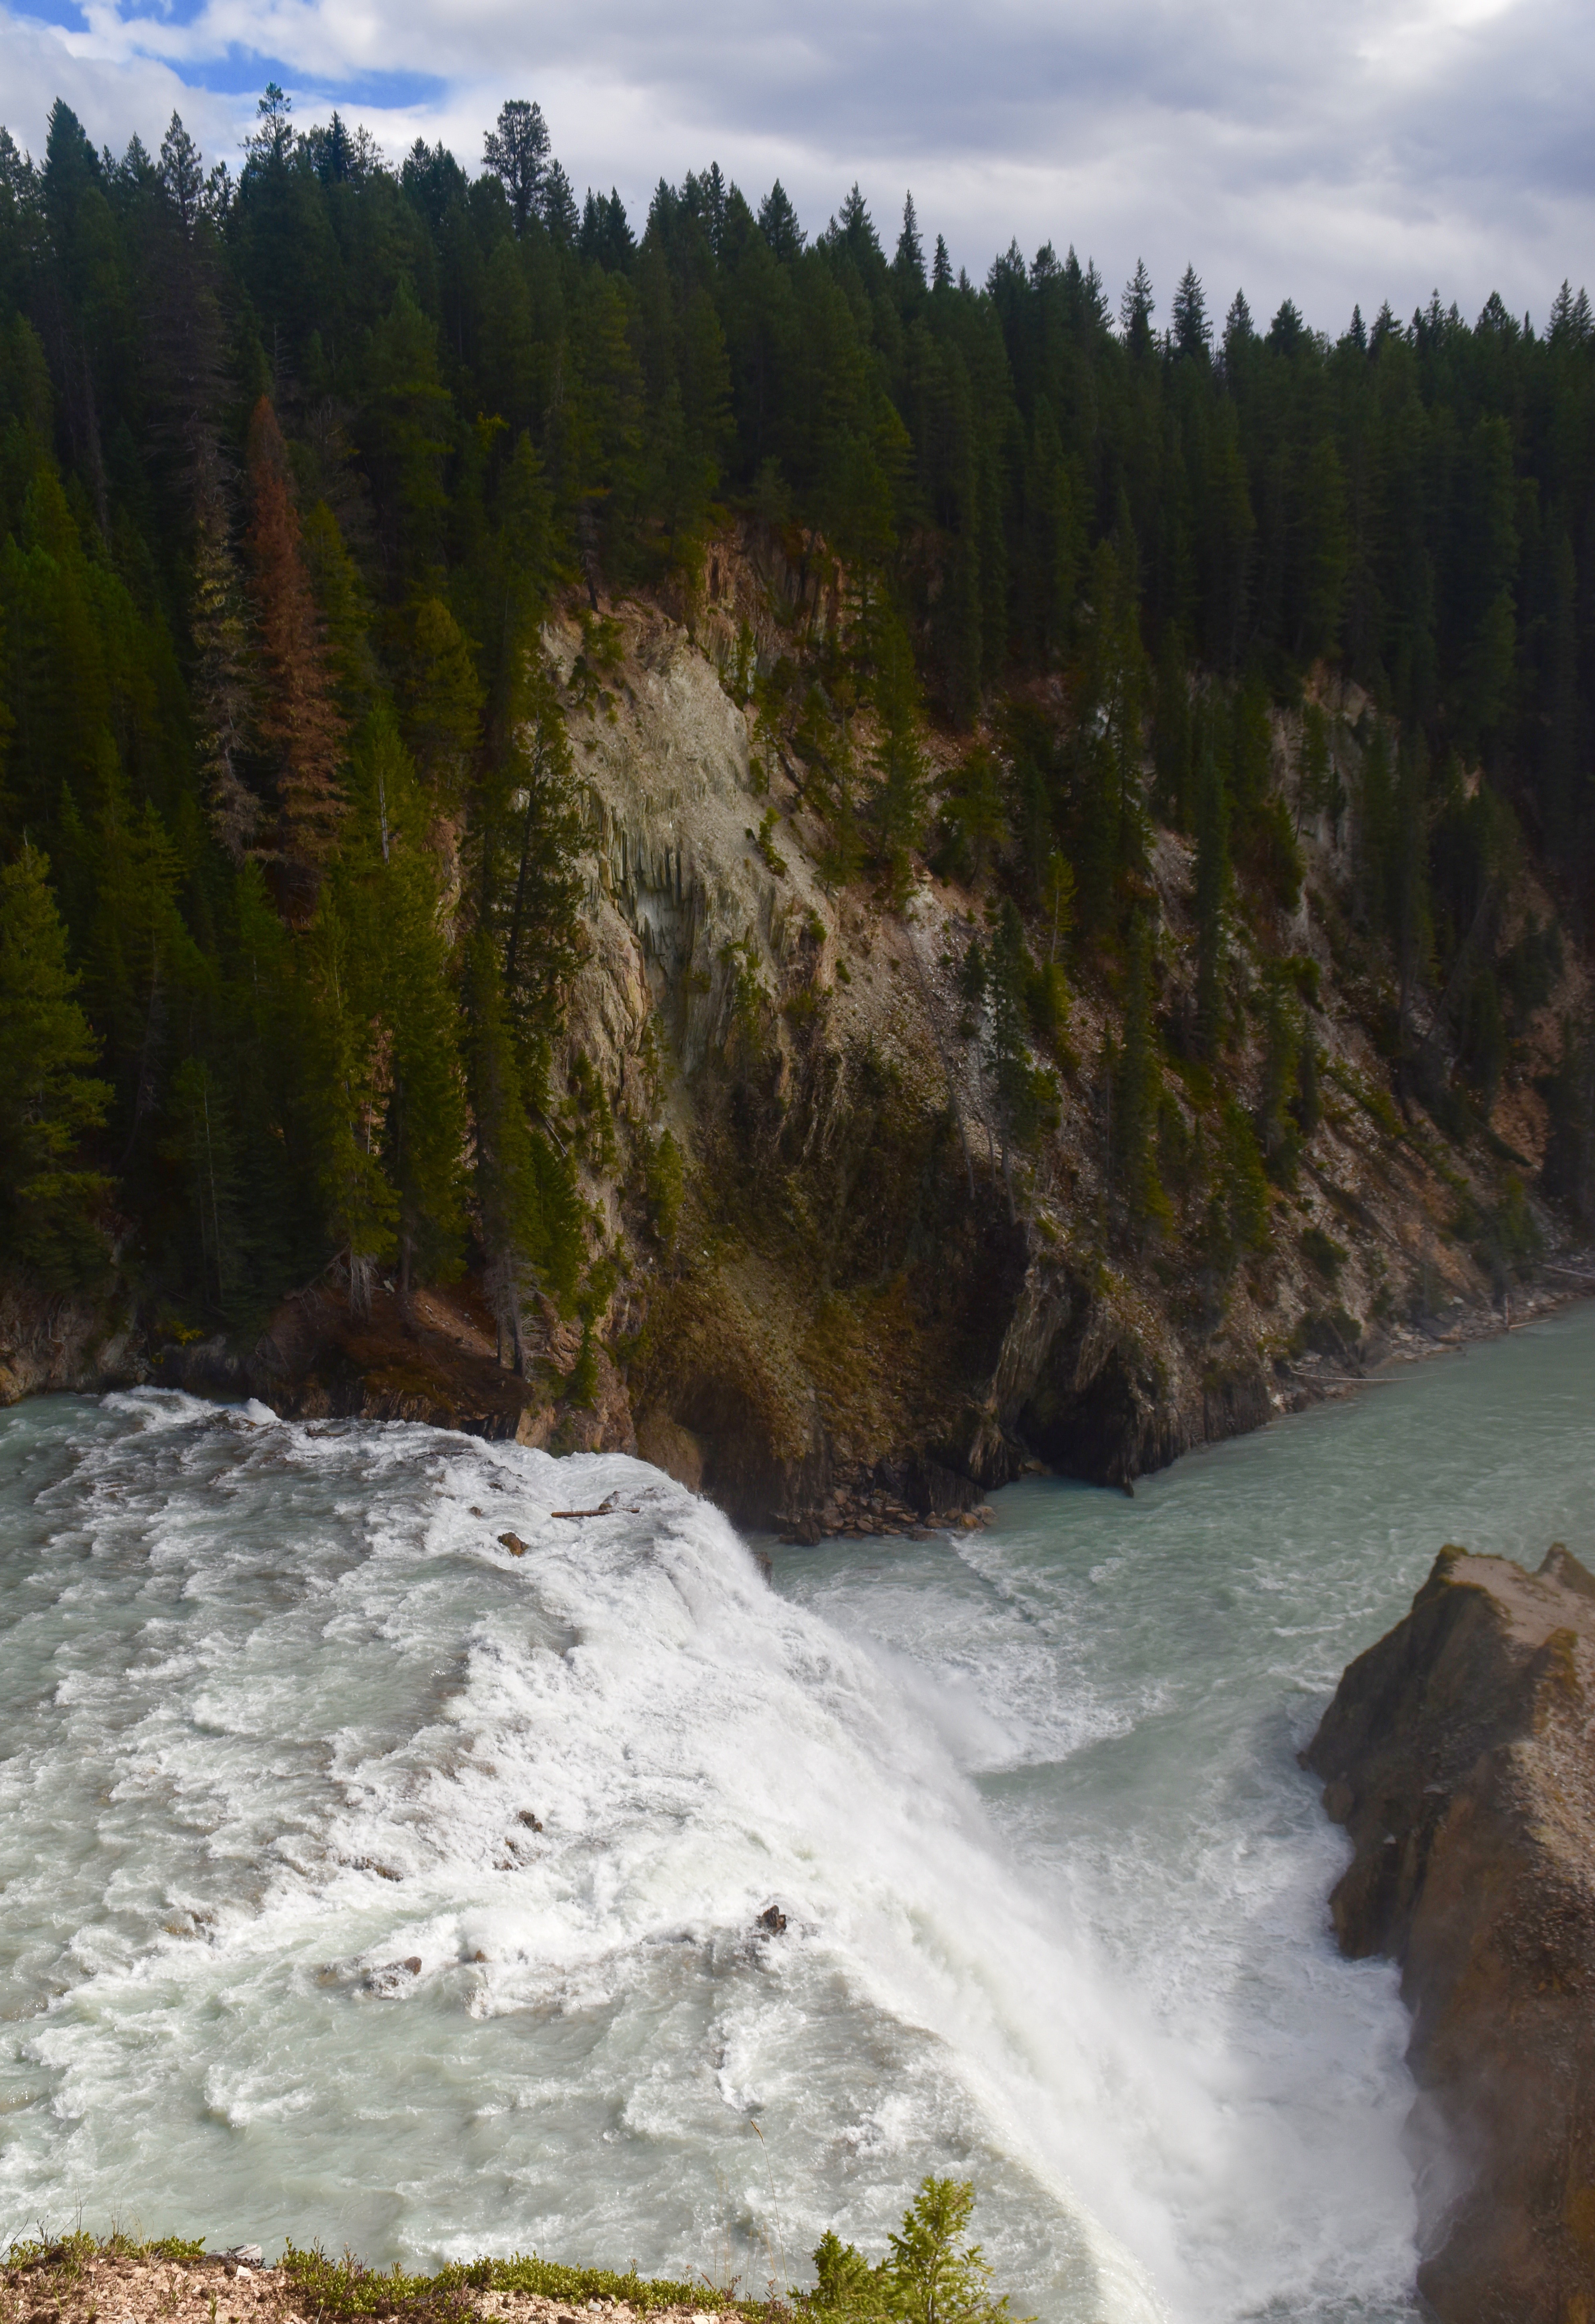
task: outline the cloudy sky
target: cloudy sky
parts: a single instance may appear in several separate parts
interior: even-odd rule
[[[66,96],[97,141],[121,145],[134,127],[153,147],[175,106],[210,155],[232,155],[265,79],[280,79],[307,124],[338,105],[396,155],[418,134],[442,138],[474,169],[485,128],[505,95],[536,97],[576,189],[616,184],[636,218],[654,182],[717,160],[756,201],[779,174],[812,231],[858,178],[890,247],[907,187],[924,226],[978,277],[998,247],[1074,243],[1116,289],[1144,254],[1164,314],[1176,275],[1193,260],[1220,314],[1238,284],[1260,315],[1291,294],[1320,328],[1342,328],[1355,300],[1370,314],[1386,297],[1405,315],[1434,287],[1472,315],[1492,289],[1540,322],[1562,277],[1595,281],[1595,36],[1581,0],[985,0],[977,9],[950,0],[0,0],[0,119],[37,152],[51,97]]]

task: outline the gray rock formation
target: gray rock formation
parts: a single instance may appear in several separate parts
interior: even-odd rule
[[[1355,1855],[1331,1901],[1342,1950],[1398,1960],[1413,2027],[1409,2058],[1420,2094],[1413,2122],[1423,2253],[1418,2287],[1441,2324],[1589,2324],[1595,2312],[1595,1580],[1559,1545],[1532,1575],[1509,1561],[1445,1548],[1404,1621],[1348,1668],[1303,1763],[1325,1780],[1325,1807],[1351,1834]]]

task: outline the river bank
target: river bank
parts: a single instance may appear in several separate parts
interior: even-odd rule
[[[0,1409],[34,1395],[108,1392],[154,1384],[223,1399],[255,1397],[288,1418],[400,1420],[552,1451],[636,1452],[694,1492],[708,1489],[738,1522],[811,1542],[836,1536],[904,1535],[926,1523],[970,1522],[986,1492],[1021,1474],[1046,1471],[1130,1487],[1142,1471],[1115,1458],[1111,1434],[1095,1453],[1054,1462],[1039,1456],[1020,1428],[986,1484],[939,1441],[876,1461],[863,1475],[832,1476],[821,1499],[793,1514],[714,1471],[704,1439],[654,1406],[636,1420],[625,1370],[599,1351],[590,1397],[574,1402],[564,1390],[580,1347],[581,1330],[548,1308],[541,1324],[549,1356],[528,1381],[498,1362],[491,1314],[470,1283],[420,1290],[406,1303],[378,1283],[363,1314],[351,1314],[346,1292],[333,1282],[315,1286],[287,1305],[254,1346],[142,1328],[95,1304],[0,1289]],[[1295,1344],[1254,1373],[1249,1388],[1203,1397],[1203,1424],[1190,1443],[1165,1443],[1155,1469],[1183,1452],[1355,1392],[1395,1368],[1502,1336],[1589,1296],[1595,1286],[1595,1252],[1577,1250],[1486,1300],[1456,1293],[1436,1313],[1405,1321],[1390,1315],[1361,1334]]]

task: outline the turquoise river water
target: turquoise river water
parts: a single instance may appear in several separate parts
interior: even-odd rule
[[[1053,2324],[1405,2323],[1414,2258],[1404,2021],[1390,1969],[1336,1957],[1325,1909],[1345,1849],[1295,1761],[1345,1662],[1396,1618],[1446,1539],[1537,1561],[1553,1538],[1595,1557],[1595,1309],[1576,1309],[1181,1463],[1127,1498],[1035,1480],[1004,1492],[987,1534],[774,1550],[774,1589],[723,1517],[641,1464],[609,1456],[565,1461],[414,1427],[296,1424],[162,1392],[32,1403],[0,1416],[0,2238],[75,2221],[275,2244],[287,2236],[412,2264],[515,2248],[765,2286],[795,2280],[827,2224],[876,2250],[924,2172],[953,2170],[978,2185],[978,2226],[1018,2310]]]

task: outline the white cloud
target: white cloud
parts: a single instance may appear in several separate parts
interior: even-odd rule
[[[895,0],[811,0],[801,15],[769,0],[709,0],[691,13],[663,0],[591,0],[582,10],[532,0],[206,0],[186,17],[167,0],[89,0],[88,32],[72,36],[6,17],[3,109],[14,132],[37,145],[51,95],[65,94],[97,139],[158,131],[173,101],[212,146],[232,147],[251,107],[213,87],[238,88],[245,59],[274,60],[311,118],[334,97],[397,152],[417,134],[444,136],[470,167],[502,96],[536,95],[576,186],[617,184],[635,216],[656,180],[717,160],[756,199],[779,173],[813,230],[858,177],[889,244],[904,188],[913,185],[922,222],[977,274],[1013,235],[1030,252],[1045,238],[1094,254],[1112,287],[1145,255],[1164,298],[1192,259],[1220,310],[1238,282],[1262,314],[1289,293],[1321,327],[1340,328],[1354,300],[1407,311],[1435,286],[1473,312],[1491,289],[1541,316],[1563,273],[1576,273],[1595,222],[1595,165],[1588,133],[1595,94],[1595,47],[1574,0],[1353,0],[1331,11],[1304,0],[1129,0],[1110,11],[1081,0],[999,0],[977,11]],[[402,102],[361,104],[385,89]]]

